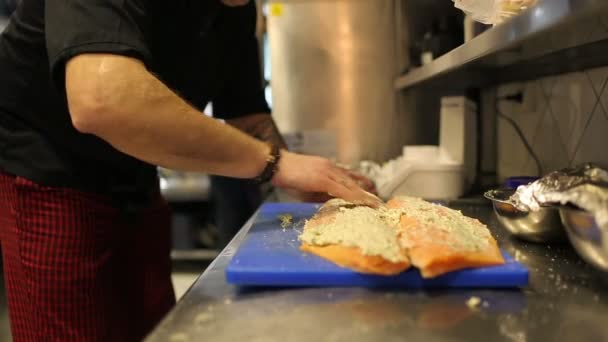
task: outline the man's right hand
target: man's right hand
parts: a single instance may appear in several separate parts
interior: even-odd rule
[[[336,165],[329,160],[321,157],[309,156],[297,154],[286,151],[282,151],[282,155],[278,167],[278,171],[275,175],[272,180],[273,185],[280,187],[307,193],[326,193],[331,196],[338,197],[351,202],[364,204],[373,207],[378,207],[383,206],[383,202],[376,196],[362,189],[359,185],[357,179],[353,179],[353,175],[347,170]]]

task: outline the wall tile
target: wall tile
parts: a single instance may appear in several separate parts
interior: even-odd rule
[[[508,83],[500,85],[495,89],[497,97],[500,97],[509,95],[517,92],[522,90],[522,88],[527,84],[524,82],[515,82],[511,83]]]
[[[557,123],[549,112],[543,118],[538,131],[533,138],[532,147],[534,151],[540,160],[545,173],[552,170],[560,169],[569,165],[569,157],[559,134],[559,128]]]
[[[550,115],[548,107],[540,116],[536,123],[534,130],[529,136],[525,136],[528,142],[532,147],[532,150],[538,157],[542,151],[539,151],[537,147],[534,146],[534,141],[537,136],[539,136],[542,130],[545,129],[545,123],[546,118]],[[522,166],[519,174],[526,175],[539,175],[540,171],[536,161],[532,156],[528,150],[526,150],[527,156],[525,162]],[[545,169],[541,160],[541,168]]]
[[[589,77],[593,80],[594,88],[599,95],[600,93],[600,102],[602,109],[602,113],[608,120],[608,67],[607,67],[590,70],[588,73]]]
[[[524,88],[524,100],[523,107],[520,109],[525,113],[538,113],[539,115],[543,113],[547,110],[548,103],[544,95],[544,91],[541,83],[539,80],[535,81],[527,82]]]
[[[585,130],[573,160],[573,165],[588,162],[593,162],[608,167],[608,119],[604,116],[602,114],[601,108],[598,107]]]
[[[559,80],[560,80],[560,76],[548,76],[550,77],[546,77],[539,80],[543,93],[542,95],[547,99],[550,97],[554,87]]]
[[[585,126],[594,108],[597,104],[597,99],[588,76],[583,73],[570,73],[562,76],[555,85],[549,100],[551,117],[558,128],[559,141],[557,141],[566,152],[569,160],[573,157],[575,147],[581,136]]]
[[[545,172],[551,171],[582,162],[595,162],[608,167],[608,88],[608,66],[580,72],[548,77],[524,83],[513,83],[498,87],[498,94],[506,95],[519,89],[524,91],[524,104],[501,102],[499,107],[502,112],[516,121],[533,147],[540,159]],[[498,137],[497,148],[498,175],[500,179],[515,175],[536,174],[536,166],[515,132],[505,120],[497,120]],[[598,31],[597,37],[608,32],[608,17],[604,22],[599,20],[589,26]]]
[[[606,67],[602,67],[598,68],[590,69],[584,72],[590,80],[596,92],[600,95],[602,88],[603,88],[608,77],[608,66]]]
[[[498,166],[498,175],[500,179],[515,175],[526,175],[522,173],[523,167],[529,157],[524,145],[514,129],[505,120],[498,120],[497,127],[498,141],[499,141],[497,154]]]
[[[507,95],[523,89],[524,95],[524,99],[522,104],[508,101],[500,101],[499,108],[503,114],[513,119],[517,124],[530,144],[532,144],[533,138],[537,135],[544,117],[548,115],[548,106],[542,85],[540,81],[534,81],[523,84],[510,84],[511,92],[503,93],[499,90],[498,95]],[[499,155],[499,162],[498,174],[506,177],[514,175],[537,175],[537,167],[518,135],[509,123],[503,119],[499,119],[497,125],[498,125]],[[548,84],[552,88],[555,82],[552,80]],[[508,143],[500,143],[508,140]]]
[[[519,92],[523,92],[524,98],[521,104],[516,102],[503,100],[499,101],[498,109],[504,114],[515,120],[523,132],[525,136],[529,139],[534,136],[542,115],[547,111],[548,104],[544,97],[540,82],[528,82],[524,84],[518,84],[512,87],[509,92],[498,92],[498,97],[509,95]]]

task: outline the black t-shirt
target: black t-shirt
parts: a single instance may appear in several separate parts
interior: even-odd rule
[[[104,141],[92,135],[79,133],[72,125],[68,110],[64,83],[65,65],[70,58],[82,53],[110,53],[142,59],[149,71],[191,104],[202,111],[209,101],[213,102],[214,116],[227,119],[257,112],[270,112],[264,98],[259,67],[258,45],[255,36],[256,13],[254,1],[243,7],[226,7],[218,0],[22,0],[0,40],[0,169],[47,185],[71,187],[87,190],[102,190],[116,183],[129,183],[137,180],[146,186],[155,181],[155,168],[120,152]]]

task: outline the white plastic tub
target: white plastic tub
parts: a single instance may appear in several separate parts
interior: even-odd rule
[[[419,197],[426,199],[454,199],[462,196],[465,191],[464,165],[452,161],[443,150],[436,146],[406,146],[403,151],[403,159],[393,163],[390,172],[391,176],[389,180],[381,184],[378,189],[382,198],[387,199],[396,196],[403,195]]]

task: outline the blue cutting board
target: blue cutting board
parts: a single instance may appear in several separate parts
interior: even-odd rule
[[[229,283],[242,286],[277,286],[281,287],[322,286],[400,287],[407,288],[442,287],[465,288],[497,288],[520,287],[528,285],[528,271],[524,266],[505,253],[506,265],[457,271],[432,279],[423,279],[417,270],[413,268],[397,276],[378,276],[361,274],[338,266],[317,256],[300,251],[298,236],[303,224],[296,225],[296,230],[292,225],[285,229],[281,227],[281,222],[278,216],[284,214],[292,214],[294,223],[308,219],[317,212],[320,204],[300,203],[268,203],[261,207],[248,233],[226,269],[226,278]]]

